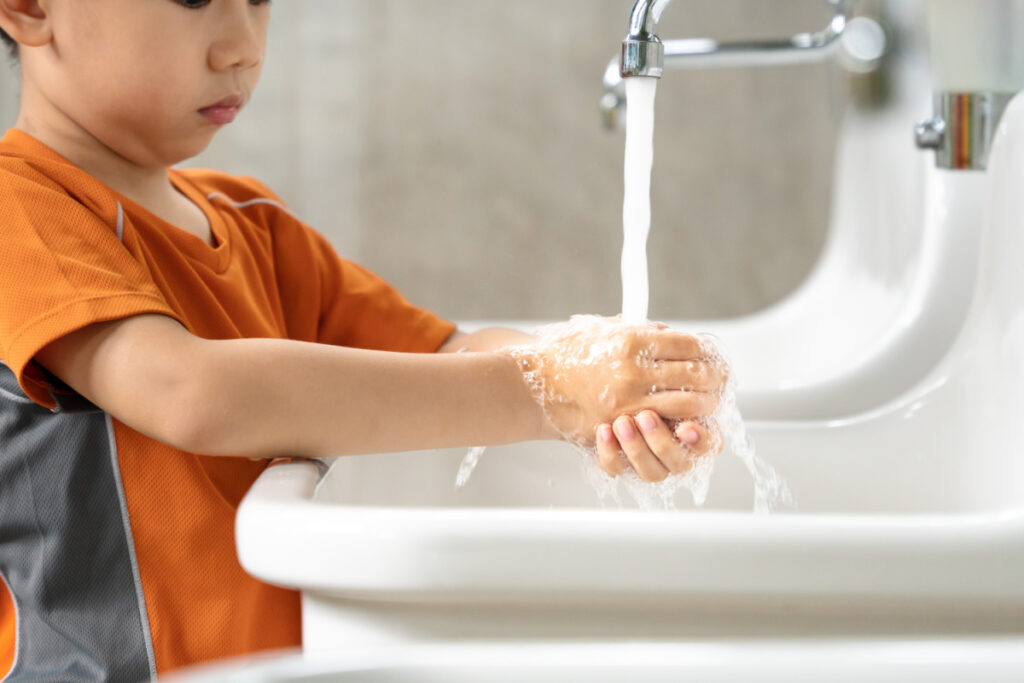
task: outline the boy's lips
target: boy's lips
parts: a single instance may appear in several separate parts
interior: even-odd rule
[[[213,123],[218,124],[224,124],[232,122],[246,100],[242,95],[235,94],[224,98],[213,104],[198,110],[199,113]]]

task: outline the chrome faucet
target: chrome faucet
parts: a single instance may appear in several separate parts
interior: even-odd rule
[[[846,28],[852,11],[853,0],[826,0],[837,9],[825,29],[812,33],[801,33],[785,39],[727,42],[704,38],[662,41],[655,32],[660,16],[671,0],[637,0],[631,12],[628,33],[622,43],[621,54],[610,62],[603,78],[606,92],[600,104],[607,127],[620,127],[625,107],[625,97],[622,79],[629,77],[661,77],[665,68],[703,68],[721,66],[757,66],[816,62],[831,56]]]
[[[631,14],[628,34],[622,43],[619,72],[621,77],[643,76],[660,78],[663,72],[665,51],[663,43],[654,32],[661,12],[670,0],[637,0]]]

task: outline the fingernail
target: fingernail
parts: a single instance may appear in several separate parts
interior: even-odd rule
[[[598,427],[598,437],[601,441],[605,443],[609,443],[613,441],[613,432],[611,426],[606,424],[603,424]]]
[[[647,432],[652,432],[656,430],[657,426],[655,419],[650,413],[645,412],[638,416],[637,421],[642,431]]]
[[[632,422],[628,417],[624,417],[616,420],[614,427],[616,432],[620,439],[633,439],[636,435]]]
[[[683,440],[691,445],[697,443],[700,437],[700,436],[696,429],[691,427],[684,430],[683,435]]]

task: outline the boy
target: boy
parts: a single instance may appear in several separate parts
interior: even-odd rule
[[[243,573],[233,553],[233,516],[240,499],[271,457],[313,457],[562,437],[596,446],[603,468],[614,476],[630,466],[649,481],[687,470],[693,456],[716,449],[716,436],[698,422],[713,411],[724,375],[691,337],[660,328],[601,327],[552,344],[498,328],[469,334],[406,301],[378,277],[336,256],[324,239],[296,219],[266,187],[251,179],[170,167],[201,152],[247,103],[261,70],[270,10],[265,0],[0,0],[0,29],[21,69],[22,91],[17,124],[0,139],[0,505],[0,672],[10,680],[138,680],[200,661],[300,643],[297,594],[262,584]],[[574,362],[608,346],[599,366]],[[544,383],[536,401],[523,371]],[[662,419],[682,422],[673,433]]]

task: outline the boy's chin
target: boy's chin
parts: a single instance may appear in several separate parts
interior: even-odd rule
[[[200,134],[193,137],[170,150],[168,156],[174,160],[167,165],[173,165],[190,159],[199,155],[207,149],[212,142],[218,129],[205,134]]]

